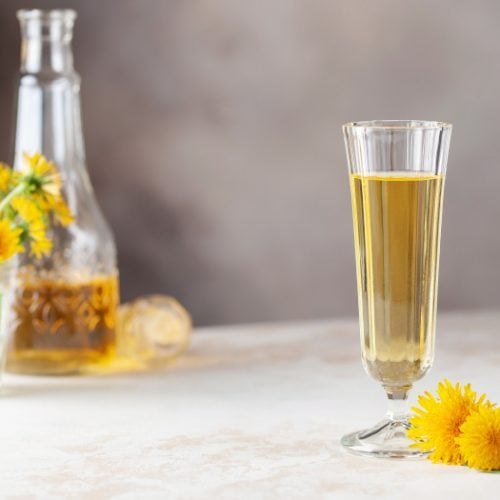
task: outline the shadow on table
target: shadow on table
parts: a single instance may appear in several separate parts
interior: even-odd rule
[[[331,324],[324,323],[313,327],[306,325],[302,328],[298,324],[288,331],[285,327],[275,331],[268,327],[253,326],[234,336],[227,333],[207,334],[200,334],[195,343],[184,355],[164,366],[146,370],[130,369],[125,366],[112,366],[101,372],[85,376],[43,377],[12,375],[6,374],[2,390],[2,397],[7,399],[49,393],[102,393],[131,388],[138,390],[146,389],[149,385],[170,380],[183,387],[199,379],[199,375],[222,374],[229,377],[244,370],[291,365],[313,360],[332,367],[355,363],[360,365],[358,343],[353,338],[352,328],[332,328]]]

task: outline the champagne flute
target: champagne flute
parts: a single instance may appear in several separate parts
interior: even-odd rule
[[[351,122],[343,127],[350,176],[356,261],[359,316],[363,365],[368,374],[383,385],[388,397],[388,411],[385,419],[372,428],[344,436],[341,442],[350,451],[365,455],[402,458],[419,456],[423,453],[411,447],[405,431],[409,428],[408,393],[414,382],[424,376],[433,363],[441,220],[444,183],[452,126],[446,123],[410,120],[396,121]]]

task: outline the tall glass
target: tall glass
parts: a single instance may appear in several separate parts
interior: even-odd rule
[[[433,362],[440,237],[443,191],[452,126],[445,123],[407,120],[401,121],[376,121],[349,123],[343,127],[350,176],[357,274],[358,302],[363,365],[367,373],[382,384],[387,394],[389,406],[386,418],[372,428],[347,435],[342,438],[342,445],[356,453],[384,457],[415,457],[423,453],[410,447],[406,432],[409,426],[407,396],[414,382],[425,375]]]

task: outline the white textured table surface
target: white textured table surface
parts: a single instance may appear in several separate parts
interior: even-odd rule
[[[363,458],[347,454],[338,443],[341,434],[376,423],[385,410],[384,392],[363,372],[360,361],[357,323],[353,320],[340,321],[214,328],[196,331],[190,353],[162,374],[133,375],[96,378],[49,378],[6,377],[7,393],[0,401],[0,498],[120,498],[215,498],[219,499],[300,498],[493,498],[500,488],[500,474],[483,474],[461,467],[433,465],[424,460],[407,462]],[[468,381],[495,400],[500,402],[500,314],[476,314],[442,315],[439,320],[436,362],[430,374],[417,385],[412,398],[425,389],[434,389],[437,381],[445,376],[453,380]]]

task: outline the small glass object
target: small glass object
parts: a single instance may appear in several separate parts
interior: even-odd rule
[[[192,324],[190,315],[179,302],[172,297],[160,295],[141,297],[129,303],[121,305],[119,309],[117,327],[117,340],[116,361],[111,366],[143,369],[157,369],[168,365],[188,348],[190,341],[192,329]]]
[[[424,376],[433,363],[440,237],[443,191],[452,126],[444,122],[411,121],[378,121],[350,123],[343,127],[350,176],[357,274],[358,302],[363,364],[367,373],[382,384],[388,396],[389,408],[385,419],[372,428],[344,436],[341,442],[349,451],[370,456],[403,458],[423,455],[418,449],[411,448],[406,432],[409,427],[407,401],[408,393],[414,382]]]
[[[42,153],[47,159],[54,162],[64,182],[64,195],[76,220],[66,228],[61,226],[50,228],[48,235],[54,244],[51,256],[38,260],[26,252],[19,256],[15,278],[14,297],[7,328],[8,347],[7,354],[7,368],[10,372],[37,374],[63,374],[84,372],[89,366],[106,364],[114,355],[116,313],[119,300],[118,274],[114,239],[98,205],[87,173],[80,110],[80,76],[74,71],[71,45],[73,26],[77,14],[72,10],[19,10],[18,15],[22,36],[20,72],[19,76],[13,165],[16,170],[23,168],[24,154]]]

